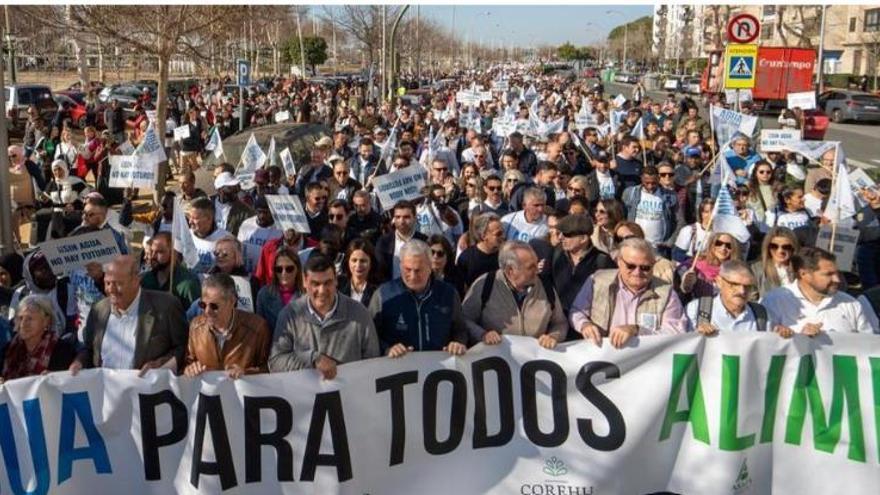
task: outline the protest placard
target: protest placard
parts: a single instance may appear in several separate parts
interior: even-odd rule
[[[765,152],[783,151],[791,148],[791,143],[801,141],[801,134],[800,130],[794,129],[773,129],[771,130],[765,129],[761,130],[760,141],[760,151]]]
[[[815,92],[811,91],[806,92],[788,93],[787,96],[787,108],[792,109],[798,107],[804,110],[816,109],[816,97]]]
[[[186,124],[175,128],[173,132],[174,134],[174,140],[181,141],[190,137],[190,131],[189,126],[190,125]]]
[[[859,191],[864,188],[872,189],[876,188],[876,182],[868,176],[864,170],[860,168],[855,168],[849,172],[849,177],[850,183],[854,191]]]
[[[282,230],[292,229],[301,233],[311,233],[306,215],[299,198],[295,195],[265,195],[267,201],[274,219]]]
[[[379,199],[384,211],[390,210],[398,201],[405,200],[411,200],[421,196],[421,191],[425,184],[425,180],[422,167],[407,167],[407,168],[388,174],[376,177],[373,180],[374,189]]]
[[[623,94],[619,94],[618,96],[614,98],[613,102],[614,106],[619,108],[619,107],[623,106],[627,99]]]
[[[288,147],[284,147],[279,154],[285,173],[289,176],[296,175],[296,169],[295,164],[290,151]]]
[[[152,125],[155,125],[157,120],[158,111],[156,110],[146,110],[145,112],[149,123]]]
[[[285,110],[286,111],[280,111],[274,114],[274,121],[277,123],[285,122],[290,120],[291,116],[289,111]]]
[[[237,295],[237,308],[244,311],[253,312],[255,305],[250,282],[247,278],[240,276],[232,276],[232,278],[235,283]]]
[[[745,89],[725,89],[725,101],[730,105],[734,105],[738,102],[741,104],[745,102],[749,102],[753,100],[752,90],[747,88]]]
[[[97,263],[101,264],[111,261],[121,254],[115,238],[109,228],[96,231],[72,237],[68,237],[44,242],[39,245],[39,249],[45,256],[54,274],[59,277],[67,276],[75,269],[91,263]]]
[[[855,229],[845,227],[838,225],[836,231],[833,254],[835,254],[837,267],[843,271],[850,271],[852,267],[859,235],[859,231]],[[816,241],[816,247],[829,251],[831,235],[832,235],[832,225],[829,224],[821,226]]]
[[[155,164],[151,165],[143,163],[137,155],[110,155],[109,162],[111,167],[109,181],[110,188],[139,188],[153,190],[157,179],[157,168]]]
[[[120,143],[117,149],[121,155],[133,155],[135,152],[135,147],[127,140]]]
[[[747,115],[742,113],[716,106],[713,106],[710,115],[718,142],[724,145],[730,142],[735,135],[739,133],[749,137],[753,134],[755,127],[758,121],[758,117],[753,115]]]
[[[499,92],[504,92],[509,90],[509,81],[507,80],[497,80],[493,82],[493,90]]]

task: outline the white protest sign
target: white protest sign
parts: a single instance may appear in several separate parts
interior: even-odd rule
[[[784,130],[780,129],[762,129],[760,137],[760,150],[763,152],[770,152],[783,151],[791,148],[791,143],[801,141],[801,134],[800,130],[794,129],[788,129]]]
[[[415,199],[421,196],[421,191],[425,184],[425,180],[422,167],[413,167],[411,166],[392,173],[374,177],[373,181],[374,191],[379,199],[384,211],[387,211],[393,208],[394,204],[402,200],[410,200]]]
[[[285,110],[286,111],[280,111],[274,114],[274,121],[277,123],[285,122],[289,120],[290,120],[291,116],[289,111]]]
[[[666,493],[711,495],[818,494],[877,495],[878,470],[877,412],[874,391],[880,340],[875,336],[834,331],[826,321],[821,337],[782,339],[770,332],[734,332],[726,327],[710,339],[695,333],[632,338],[623,349],[572,341],[544,350],[533,337],[504,336],[501,345],[480,344],[454,359],[439,351],[414,352],[401,359],[379,358],[377,341],[365,333],[357,357],[339,366],[332,381],[294,359],[270,365],[272,373],[249,374],[230,381],[224,371],[211,371],[190,379],[167,370],[150,370],[140,379],[137,370],[88,369],[8,380],[0,390],[0,422],[4,460],[15,467],[0,470],[1,493],[49,493],[62,495],[90,493],[273,494],[380,494],[591,495]]]
[[[59,277],[68,275],[77,268],[93,263],[102,264],[111,261],[121,254],[115,238],[109,228],[76,236],[47,241],[39,244],[39,249],[45,256],[54,274]]]
[[[149,165],[144,164],[137,155],[110,155],[109,162],[111,167],[109,181],[110,188],[142,188],[151,190],[154,189],[157,178],[157,168],[155,164]]]
[[[482,91],[478,93],[479,99],[481,101],[492,101],[493,97],[491,91]]]
[[[593,126],[597,125],[597,121],[593,115],[589,113],[584,112],[580,112],[575,115],[575,125],[578,130],[582,131],[587,128]]]
[[[728,104],[733,105],[738,101],[741,103],[747,102],[753,100],[752,93],[751,89],[725,89],[725,100]]]
[[[142,166],[154,166],[162,162],[167,160],[164,147],[157,134],[154,126],[150,124],[141,142],[133,153],[138,156]]]
[[[804,110],[816,109],[816,97],[815,92],[811,91],[806,92],[788,93],[787,96],[787,108],[792,109],[798,107]]]
[[[722,146],[730,142],[736,133],[741,133],[750,138],[758,121],[758,116],[748,115],[742,113],[716,106],[712,106],[710,117],[712,119],[715,133],[719,142]]]
[[[478,106],[481,100],[479,92],[473,91],[460,91],[456,93],[456,102],[460,103],[466,106]]]
[[[858,230],[837,225],[834,246],[834,253],[836,257],[836,263],[838,268],[843,271],[850,271],[853,264],[857,242],[860,234]],[[832,232],[832,225],[821,225],[816,242],[816,246],[829,252],[830,242]]]
[[[509,81],[507,80],[497,80],[493,82],[493,90],[496,91],[501,92],[508,91],[509,89]]]
[[[120,144],[117,148],[120,154],[125,155],[133,155],[135,152],[135,148],[127,139]]]
[[[849,178],[852,189],[853,188],[854,192],[859,191],[864,188],[872,189],[876,187],[876,182],[868,176],[864,170],[860,168],[856,168],[849,172]]]
[[[619,107],[623,106],[627,99],[623,94],[620,94],[611,101],[614,105],[614,106],[619,108]]]
[[[296,169],[295,164],[290,151],[288,147],[285,147],[280,151],[279,156],[285,171],[288,176],[296,175]]]
[[[151,125],[155,125],[157,120],[158,111],[156,110],[146,110],[145,112],[148,120]]]
[[[190,137],[190,129],[188,124],[186,124],[175,128],[173,132],[174,134],[174,140],[181,141]]]
[[[292,229],[301,233],[310,233],[307,217],[298,196],[294,195],[265,195],[267,201],[274,219],[281,230],[285,230]]]
[[[240,276],[232,276],[236,286],[237,298],[237,307],[238,309],[250,312],[254,312],[255,305],[250,282],[247,278]]]

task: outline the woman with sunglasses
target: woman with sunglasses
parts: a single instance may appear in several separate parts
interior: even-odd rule
[[[455,265],[454,252],[451,245],[446,237],[440,233],[429,236],[427,244],[430,246],[431,268],[435,279],[442,280],[456,288],[460,297],[463,297],[465,288],[463,279],[460,272],[455,269]]]
[[[680,291],[686,296],[690,296],[691,299],[706,296],[715,296],[718,291],[716,280],[722,263],[731,259],[740,259],[740,245],[732,235],[721,232],[715,232],[709,238],[708,245],[696,258],[693,264],[685,262],[679,265],[679,271],[681,277]]]
[[[774,174],[772,165],[766,160],[760,160],[755,165],[748,183],[749,192],[749,196],[746,204],[748,208],[754,211],[759,221],[764,221],[766,212],[770,211],[776,208],[777,204],[777,199],[776,194],[778,186]]]
[[[795,280],[796,274],[792,265],[792,257],[800,248],[800,244],[794,232],[784,227],[773,227],[765,236],[761,248],[761,255],[759,260],[752,263],[751,269],[755,277],[755,287],[762,298],[768,291],[789,283]]]
[[[302,279],[300,259],[295,250],[287,247],[280,247],[275,255],[271,283],[261,288],[257,294],[256,307],[256,313],[267,321],[269,328],[274,329],[278,316],[283,308],[291,301],[299,297],[302,293]]]
[[[625,218],[625,214],[622,203],[615,199],[602,199],[596,205],[593,216],[594,218],[594,231],[591,240],[592,245],[601,251],[610,254],[615,248],[614,234],[615,227]]]
[[[345,259],[343,263],[343,273],[338,282],[338,292],[350,297],[364,306],[368,306],[373,294],[378,286],[376,282],[375,253],[372,244],[363,238],[355,238],[349,244],[345,254]]]
[[[680,263],[693,257],[696,253],[700,251],[708,235],[714,203],[713,198],[704,198],[699,205],[698,210],[700,218],[699,222],[687,225],[680,230],[672,250],[672,259]]]

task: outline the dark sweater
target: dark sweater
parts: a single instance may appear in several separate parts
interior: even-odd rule
[[[577,266],[573,266],[570,257],[558,246],[553,252],[550,275],[559,297],[564,312],[567,317],[573,301],[589,276],[599,269],[615,268],[615,264],[608,255],[593,247],[590,248],[585,257],[581,259]]]
[[[499,269],[498,260],[498,253],[487,254],[480,250],[474,245],[463,251],[459,257],[457,263],[457,269],[460,275],[463,276],[466,288],[469,288],[477,278],[483,274]]]

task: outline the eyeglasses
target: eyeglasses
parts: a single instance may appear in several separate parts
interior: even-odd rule
[[[733,246],[732,243],[727,242],[719,240],[717,240],[713,243],[715,247],[724,247],[729,250],[731,250]]]
[[[760,175],[768,175],[772,173],[772,171],[770,170],[758,170],[756,173]]]
[[[296,273],[297,269],[298,268],[294,265],[279,265],[274,267],[274,271],[276,274],[287,273]]]
[[[509,178],[504,181],[510,183],[514,183],[518,182],[518,179],[514,178]]]
[[[648,273],[652,271],[653,267],[650,265],[639,265],[627,262],[623,259],[622,261],[628,271],[634,271],[638,270],[644,273]]]
[[[345,214],[329,214],[328,217],[331,220],[341,220],[345,218]]]
[[[491,192],[499,192],[502,190],[501,186],[487,186],[486,189]]]
[[[663,178],[667,178],[675,176],[674,175],[674,173],[658,173],[659,177]]]
[[[637,237],[638,236],[633,235],[629,235],[623,236],[614,235],[614,240],[616,244],[619,244],[629,239]]]
[[[223,258],[228,257],[232,255],[232,253],[228,251],[214,251],[213,254],[215,258]]]
[[[725,283],[734,287],[742,287],[747,288],[752,286],[754,284],[750,283],[742,283],[734,282],[726,278],[722,277],[717,277],[725,282]]]
[[[328,197],[329,196],[316,196],[318,197],[314,197],[314,201],[327,201]]]
[[[204,303],[206,302],[200,300],[198,304],[199,308],[203,310],[204,311],[208,309],[215,312],[219,310],[219,305],[216,303]]]
[[[771,251],[775,251],[781,249],[784,251],[791,253],[794,249],[794,246],[791,244],[785,244],[769,243],[769,246],[768,246]]]
[[[585,235],[587,234],[581,233],[577,233],[570,232],[566,233],[562,233],[562,236],[566,238],[573,238],[580,237]]]
[[[431,255],[435,257],[445,257],[446,255],[445,251],[441,250],[439,250],[431,249]]]

